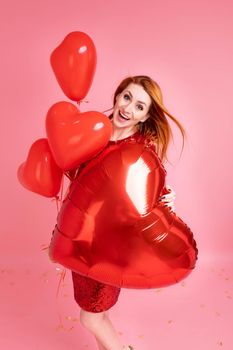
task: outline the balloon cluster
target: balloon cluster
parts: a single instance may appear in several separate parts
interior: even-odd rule
[[[61,101],[54,104],[49,108],[46,118],[46,128],[47,138],[36,140],[31,147],[26,161],[18,168],[18,179],[25,188],[47,197],[56,196],[60,189],[62,176],[65,171],[73,171],[81,166],[81,170],[70,186],[69,193],[62,203],[49,247],[49,256],[51,260],[81,274],[112,285],[129,288],[147,288],[167,286],[183,279],[194,269],[197,258],[198,250],[192,232],[183,220],[158,201],[160,195],[164,190],[166,172],[155,150],[151,149],[143,135],[139,132],[117,142],[111,141],[112,125],[108,117],[99,112],[91,111],[81,113],[79,109],[70,102]],[[51,54],[51,64],[57,80],[65,95],[79,104],[86,95],[91,85],[96,65],[96,49],[89,36],[81,32],[72,32],[66,36],[64,40]]]
[[[17,173],[18,179],[22,186],[31,191],[46,197],[56,197],[60,190],[63,173],[68,170],[76,169],[84,162],[96,155],[108,142],[112,133],[112,125],[108,117],[101,113],[96,111],[90,111],[81,113],[79,108],[69,102],[61,101],[52,105],[49,109],[46,116],[46,130],[47,138],[43,138],[36,140],[31,146],[26,161],[19,166]],[[96,48],[91,38],[85,33],[77,31],[68,34],[57,48],[55,48],[50,57],[50,62],[57,81],[62,90],[67,97],[80,105],[81,101],[86,95],[91,87],[96,67]]]

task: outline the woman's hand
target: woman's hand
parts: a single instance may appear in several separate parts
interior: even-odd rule
[[[171,212],[173,212],[175,211],[174,200],[176,196],[176,194],[172,188],[168,185],[166,185],[166,187],[169,191],[169,193],[167,194],[162,195],[164,196],[159,197],[158,201],[161,202],[165,203],[166,204],[164,205],[169,207]]]

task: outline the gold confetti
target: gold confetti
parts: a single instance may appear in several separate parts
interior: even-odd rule
[[[144,338],[144,335],[138,335],[138,338],[142,338],[140,339]]]
[[[162,289],[156,289],[155,292],[158,293],[162,292]]]
[[[60,325],[56,326],[55,330],[56,328],[56,331],[62,330],[60,329],[64,329],[63,325],[62,324],[58,324]]]
[[[73,317],[69,316],[64,317],[68,320],[72,320],[72,318]]]
[[[42,251],[43,250],[49,249],[49,245],[47,244],[41,244],[40,246]]]

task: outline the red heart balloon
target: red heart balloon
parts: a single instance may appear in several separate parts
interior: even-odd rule
[[[59,212],[49,249],[49,255],[51,259],[82,275],[90,277],[98,281],[119,287],[132,288],[155,288],[167,286],[175,283],[186,277],[193,269],[195,265],[198,251],[190,228],[173,212],[157,200],[164,191],[166,171],[156,153],[139,131],[130,137],[116,141],[110,141],[103,151],[94,158],[80,167],[77,177],[73,182]]]
[[[108,117],[101,113],[96,111],[90,111],[81,113],[72,103],[66,102],[58,102],[51,107],[48,112],[46,118],[46,130],[49,144],[55,160],[60,168],[64,170],[69,170],[77,167],[82,163],[94,156],[106,145],[110,138],[112,133],[112,124]]]
[[[84,98],[89,90],[92,83],[96,67],[96,48],[91,38],[85,33],[77,31],[69,33],[58,47],[51,53],[50,61],[53,71],[60,86],[68,98],[75,101],[79,101]]]
[[[61,181],[63,173],[61,169],[57,165],[54,160],[50,149],[48,143],[47,139],[43,138],[39,139],[33,143],[29,151],[26,161],[20,165],[18,169],[17,174],[18,179],[22,186],[31,191],[39,194],[46,197],[53,197],[57,195],[60,189]]]

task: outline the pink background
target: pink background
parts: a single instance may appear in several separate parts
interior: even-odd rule
[[[97,50],[97,68],[92,86],[86,98],[90,102],[82,104],[82,110],[104,110],[110,107],[114,91],[118,83],[127,75],[146,74],[154,78],[162,88],[165,106],[182,124],[187,132],[188,140],[180,160],[182,141],[180,132],[171,121],[175,142],[170,144],[167,182],[176,192],[175,208],[177,213],[191,228],[198,244],[199,258],[195,271],[185,280],[174,286],[160,290],[122,290],[118,303],[111,309],[111,318],[124,344],[132,344],[136,350],[159,349],[201,350],[232,349],[233,340],[232,331],[232,269],[233,238],[232,229],[232,153],[228,152],[232,148],[233,72],[233,5],[230,0],[214,1],[166,1],[160,2],[145,0],[141,2],[127,1],[38,1],[5,1],[1,6],[1,80],[1,157],[2,161],[1,174],[1,236],[0,269],[1,282],[0,345],[2,349],[36,350],[41,349],[96,349],[95,340],[79,322],[79,308],[73,299],[71,277],[68,269],[57,299],[56,291],[61,273],[61,266],[52,263],[42,248],[49,243],[57,214],[55,202],[26,190],[19,184],[16,174],[19,165],[25,160],[31,144],[38,138],[46,137],[44,123],[46,114],[51,105],[62,100],[68,101],[57,84],[49,62],[50,53],[70,31],[84,31],[93,39]]]

